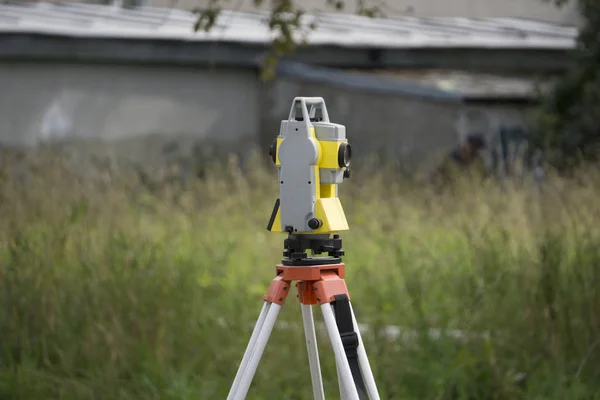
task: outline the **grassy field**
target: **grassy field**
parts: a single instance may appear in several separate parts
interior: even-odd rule
[[[233,162],[226,172],[210,172],[204,180],[184,187],[174,182],[147,190],[125,176],[106,176],[103,184],[67,177],[58,167],[41,169],[24,184],[4,177],[0,195],[0,399],[178,399],[225,399],[261,306],[261,300],[281,256],[283,237],[264,230],[278,191],[273,170],[257,166],[242,173]],[[494,182],[466,195],[437,197],[427,189],[395,181],[391,171],[385,169],[354,176],[339,189],[351,228],[343,237],[348,273],[347,279],[358,320],[371,326],[364,338],[382,399],[600,399],[600,200],[600,179],[587,176],[585,185],[550,177],[543,194],[509,185],[502,190]],[[275,329],[250,391],[249,399],[310,399],[312,394],[299,305],[291,296],[278,321],[297,322],[296,326]],[[330,399],[339,398],[332,350],[322,335],[320,351],[326,389]],[[381,333],[390,325],[402,327],[404,334],[395,339]]]

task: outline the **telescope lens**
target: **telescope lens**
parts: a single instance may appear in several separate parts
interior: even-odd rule
[[[344,158],[346,167],[349,167],[351,163],[352,154],[351,153],[351,147],[348,143],[345,147]]]
[[[350,144],[346,143],[342,143],[339,148],[338,155],[338,165],[342,168],[346,167],[347,168],[350,166],[352,157],[351,148]]]

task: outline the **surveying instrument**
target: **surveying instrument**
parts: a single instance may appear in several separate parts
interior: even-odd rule
[[[295,97],[288,119],[281,121],[280,132],[270,149],[270,155],[277,168],[280,192],[267,227],[270,232],[287,233],[281,264],[276,265],[276,275],[263,299],[264,303],[231,388],[227,400],[240,400],[245,399],[259,363],[279,313],[290,291],[292,281],[296,281],[297,297],[301,306],[314,400],[325,400],[312,306],[320,305],[328,335],[334,351],[341,400],[379,400],[379,395],[350,301],[350,297],[345,281],[345,265],[340,258],[344,255],[341,238],[337,232],[350,229],[338,196],[338,184],[350,177],[351,147],[346,138],[345,126],[330,122],[324,99],[320,97]]]

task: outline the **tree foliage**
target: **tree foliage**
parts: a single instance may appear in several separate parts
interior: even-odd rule
[[[314,19],[307,23],[305,17],[307,11],[292,0],[272,0],[267,23],[270,31],[275,33],[269,52],[262,62],[262,79],[269,79],[273,76],[277,62],[280,58],[293,52],[299,47],[306,44],[307,35],[319,26]],[[199,16],[195,26],[195,31],[202,30],[207,32],[214,27],[222,10],[222,2],[228,0],[210,0],[207,7],[194,10]],[[357,0],[357,14],[372,17],[384,17],[383,12],[377,7],[368,6],[364,0]],[[345,0],[326,0],[328,9],[342,11],[345,7]],[[263,5],[264,0],[252,0],[257,9]],[[318,11],[311,10],[312,13],[318,15]]]
[[[580,29],[573,55],[573,62],[571,67],[558,81],[553,89],[544,100],[539,111],[538,125],[534,139],[537,145],[546,151],[546,159],[557,167],[562,169],[570,167],[580,161],[598,161],[600,145],[600,0],[578,0],[578,6],[583,18],[583,25]]]

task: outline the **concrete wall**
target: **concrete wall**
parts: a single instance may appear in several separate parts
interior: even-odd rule
[[[12,146],[30,146],[59,139],[68,142],[78,139],[77,147],[80,154],[88,152],[150,164],[161,162],[168,158],[184,157],[192,151],[196,143],[208,139],[230,144],[233,151],[256,142],[259,129],[259,83],[253,70],[220,69],[216,71],[177,67],[12,63],[2,62],[0,66],[0,143]]]
[[[463,137],[469,131],[477,131],[483,133],[490,139],[504,126],[518,126],[525,128],[528,124],[530,116],[533,106],[507,102],[489,104],[473,103],[465,105],[461,117],[461,123],[464,123],[461,133]]]
[[[384,158],[392,158],[400,161],[410,169],[418,166],[434,153],[445,150],[456,144],[459,139],[459,118],[460,106],[456,104],[437,102],[405,96],[381,94],[311,83],[290,79],[279,79],[275,82],[264,86],[261,95],[261,102],[264,107],[262,115],[261,146],[266,149],[278,133],[281,120],[288,117],[292,99],[296,96],[319,96],[325,98],[331,121],[346,125],[347,135],[353,146],[353,163],[359,167],[363,155],[375,153]]]
[[[522,133],[526,134],[531,122],[532,113],[534,106],[529,104],[527,105],[504,102],[506,103],[486,104],[469,104],[464,108],[462,121],[465,122],[465,127],[470,127],[471,131],[477,131],[483,133],[486,137],[489,145],[486,154],[489,163],[492,164],[492,152],[502,152],[501,135],[501,130],[516,130],[521,129]],[[525,151],[527,145],[525,138],[513,137],[511,138],[507,137],[508,142],[506,144],[508,153]],[[462,130],[463,134],[468,132],[468,128]]]
[[[392,94],[306,81],[300,78],[282,77],[263,85],[252,70],[244,69],[228,69],[210,70],[177,67],[56,64],[0,63],[0,145],[28,147],[43,143],[58,141],[76,159],[85,164],[92,158],[126,162],[147,166],[158,166],[199,157],[210,157],[232,153],[249,156],[249,150],[258,145],[266,160],[268,147],[279,132],[281,120],[287,118],[293,98],[297,96],[320,96],[325,98],[332,121],[346,125],[348,136],[353,145],[354,164],[358,168],[366,155],[377,154],[382,158],[397,160],[408,169],[427,165],[441,153],[456,145],[466,133],[475,130],[483,132],[491,139],[502,125],[524,125],[527,110],[518,105],[463,104],[402,94]]]

